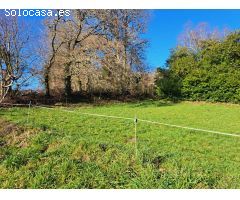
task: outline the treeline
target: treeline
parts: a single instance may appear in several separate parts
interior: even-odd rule
[[[147,28],[148,12],[144,10],[71,10],[71,16],[66,16],[60,15],[42,19],[43,27],[41,30],[32,27],[30,28],[24,18],[12,17],[6,17],[0,11],[0,85],[0,104],[5,97],[19,94],[27,84],[34,85],[31,81],[33,77],[40,79],[40,83],[47,98],[52,97],[73,97],[74,95],[99,96],[97,97],[107,96],[111,98],[118,96],[148,96],[154,94],[154,76],[148,72],[145,57],[145,52],[148,42],[143,36]]]
[[[173,98],[181,99],[226,102],[240,102],[240,31],[226,31],[210,30],[206,24],[201,24],[194,28],[187,26],[179,38],[179,45],[171,50],[170,55],[164,67],[158,68],[156,72],[149,72],[145,56],[145,51],[148,46],[148,42],[144,37],[147,28],[148,16],[148,11],[144,10],[71,10],[71,16],[56,16],[45,18],[43,22],[43,29],[37,33],[32,34],[31,30],[23,18],[0,16],[0,103],[7,97],[14,98],[21,95],[24,87],[28,84],[33,85],[33,78],[38,78],[39,94],[45,95],[46,99],[55,98],[69,98],[76,97],[80,99],[82,96],[103,98],[148,97]]]
[[[233,102],[235,103],[240,102],[240,31],[230,32],[209,31],[206,24],[200,24],[196,29],[186,29],[180,38],[180,44],[174,49],[172,49],[170,56],[166,64],[166,68],[159,68],[157,71],[156,81],[157,89],[157,94],[161,97],[182,98],[180,99],[194,100],[224,102]]]
[[[49,18],[45,21],[46,29],[46,45],[48,45],[48,52],[45,53],[46,56],[44,68],[44,83],[46,90],[46,95],[49,96],[63,95],[70,98],[73,94],[97,95],[100,97],[104,95],[109,97],[130,95],[133,96],[147,95],[153,92],[153,78],[146,72],[145,51],[147,44],[147,40],[143,39],[142,36],[146,30],[147,26],[147,12],[143,10],[71,10],[71,17],[61,17]]]

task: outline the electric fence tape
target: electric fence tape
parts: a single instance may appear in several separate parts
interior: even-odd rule
[[[208,130],[204,129],[190,127],[184,126],[176,125],[165,123],[148,120],[140,119],[138,117],[137,121],[142,122],[148,123],[161,125],[176,128],[178,128],[190,130],[202,132],[212,133],[229,136],[236,137],[240,137],[240,134],[233,133],[229,133],[217,131]],[[100,117],[111,118],[120,119],[129,120],[133,121],[132,120],[136,121],[136,118],[130,118],[118,116],[108,115],[99,114],[89,113],[81,112],[76,114],[79,114],[93,116]],[[77,113],[75,111],[60,109],[66,112]],[[36,106],[37,107],[48,109],[54,109],[50,107]]]
[[[240,134],[233,133],[229,133],[217,131],[210,130],[197,128],[190,127],[177,125],[165,123],[154,121],[142,119],[137,119],[139,122],[143,122],[148,123],[161,125],[176,128],[178,128],[190,130],[202,132],[211,133],[222,135],[230,136],[235,137],[240,137]],[[91,116],[101,117],[119,119],[135,121],[136,119],[137,118],[131,118],[118,116],[99,114],[89,113],[83,112],[81,112],[76,114],[79,114]],[[54,109],[54,107],[48,107],[36,105],[32,105],[32,106],[41,108],[46,109]],[[61,109],[59,110],[66,112],[75,113],[77,112],[69,110]],[[16,105],[23,106],[23,105],[27,106],[30,104],[13,104],[11,105]]]

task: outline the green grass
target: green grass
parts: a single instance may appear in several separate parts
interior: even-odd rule
[[[31,108],[28,123],[27,118],[28,108],[0,109],[0,118],[10,121],[22,128],[10,134],[2,134],[0,141],[0,188],[240,188],[240,138],[168,127],[159,125],[141,122],[137,123],[137,141],[138,153],[135,157],[134,128],[133,121],[128,120],[104,118],[91,116],[81,115],[82,112],[131,117],[137,116],[138,118],[152,120],[172,124],[232,133],[240,133],[240,106],[227,104],[194,103],[186,102],[175,104],[157,101],[146,101],[142,102],[99,106],[81,105],[65,109],[74,110],[73,114],[62,110],[65,108],[55,108],[51,110],[39,108]]]

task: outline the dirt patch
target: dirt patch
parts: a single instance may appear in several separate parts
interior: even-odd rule
[[[135,137],[132,137],[125,139],[125,143],[136,143],[136,138]]]
[[[8,121],[0,119],[0,125],[1,123],[0,130],[0,138],[1,136],[0,146],[7,146],[15,145],[18,147],[26,147],[27,145],[29,136],[37,132],[35,131],[37,130],[31,130],[25,129],[22,127],[18,125]]]
[[[22,128],[18,127],[17,125],[6,121],[0,120],[1,125],[0,130],[0,136],[5,136],[13,132],[22,132]]]

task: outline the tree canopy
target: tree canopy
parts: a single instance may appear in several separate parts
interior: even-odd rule
[[[233,31],[222,37],[215,37],[217,38],[210,37],[198,38],[194,41],[199,40],[195,43],[193,51],[192,45],[180,45],[171,51],[171,55],[167,61],[167,68],[169,75],[167,78],[173,82],[171,90],[175,87],[179,88],[179,81],[181,81],[180,92],[174,94],[175,96],[186,99],[191,100],[217,101],[220,102],[240,102],[240,31]],[[169,92],[163,92],[167,89],[157,82],[158,90],[161,90],[167,97]],[[176,81],[176,77],[180,78]]]

